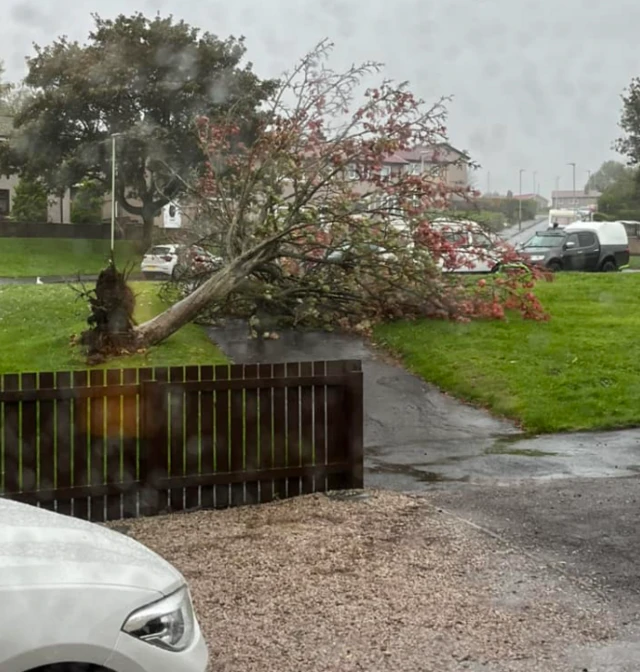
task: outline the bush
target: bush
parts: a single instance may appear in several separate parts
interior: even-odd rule
[[[102,220],[103,190],[97,182],[93,180],[84,180],[79,186],[71,204],[71,222],[74,224],[100,224]]]

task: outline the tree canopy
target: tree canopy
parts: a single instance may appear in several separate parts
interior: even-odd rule
[[[591,175],[585,186],[585,191],[594,191],[603,192],[614,184],[622,179],[631,172],[629,167],[618,161],[612,160],[608,160],[603,163],[598,170]]]
[[[253,73],[251,63],[244,63],[245,47],[243,39],[222,39],[170,17],[146,18],[141,12],[109,20],[93,15],[95,25],[85,45],[62,37],[45,47],[36,46],[24,83],[27,91],[14,118],[15,134],[0,156],[0,166],[4,173],[18,172],[38,175],[55,194],[86,179],[98,180],[110,189],[111,134],[119,134],[117,149],[118,178],[116,196],[123,211],[142,217],[148,241],[154,220],[164,205],[181,194],[185,180],[202,168],[204,160],[193,121],[204,114],[213,119],[232,114],[242,129],[242,139],[250,140],[260,105],[277,86],[274,81],[262,81]]]
[[[614,146],[619,152],[627,157],[630,164],[635,165],[640,164],[640,78],[636,77],[631,82],[629,86],[622,94],[622,100],[623,104],[620,121],[620,127],[625,134],[615,142]]]

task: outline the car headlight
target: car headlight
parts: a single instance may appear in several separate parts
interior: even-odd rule
[[[188,588],[184,586],[172,594],[134,612],[128,617],[122,627],[124,632],[145,642],[172,651],[181,651],[185,649],[192,643],[195,632],[195,617],[191,599]]]

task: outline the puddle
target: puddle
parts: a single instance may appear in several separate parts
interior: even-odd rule
[[[401,474],[410,476],[416,480],[429,483],[448,482],[468,482],[471,477],[467,476],[459,478],[453,478],[447,477],[440,473],[432,471],[424,471],[408,465],[386,464],[383,465],[379,464],[369,468],[369,472],[380,473]]]
[[[494,446],[487,448],[484,452],[485,455],[510,455],[532,457],[538,457],[557,456],[559,453],[534,449],[516,448],[508,446],[503,446],[494,444]]]

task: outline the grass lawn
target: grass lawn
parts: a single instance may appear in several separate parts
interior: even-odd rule
[[[520,421],[524,429],[534,433],[640,425],[640,274],[559,274],[553,283],[540,283],[535,290],[552,317],[548,323],[525,321],[514,315],[504,322],[488,321],[459,324],[433,321],[388,324],[378,328],[375,336],[378,343],[401,356],[409,369],[456,396],[486,407],[494,412]]]
[[[640,256],[631,256],[629,260],[629,267],[633,269],[640,269]]]
[[[9,285],[0,287],[0,373],[67,370],[87,368],[81,352],[70,344],[70,337],[86,328],[87,306],[65,285]],[[195,325],[187,325],[162,344],[150,350],[148,354],[142,354],[110,361],[107,367],[178,366],[192,364],[220,364],[226,361],[223,355],[211,342],[201,328]],[[163,311],[164,305],[157,295],[158,285],[146,283],[131,283],[137,297],[136,319],[141,322]]]
[[[103,268],[109,253],[110,240],[18,238],[0,238],[0,277],[29,277],[55,275],[96,274]],[[136,244],[132,241],[116,241],[116,259],[120,267],[124,267],[128,262],[136,263],[135,271],[139,270],[138,266],[142,255],[136,252]]]

